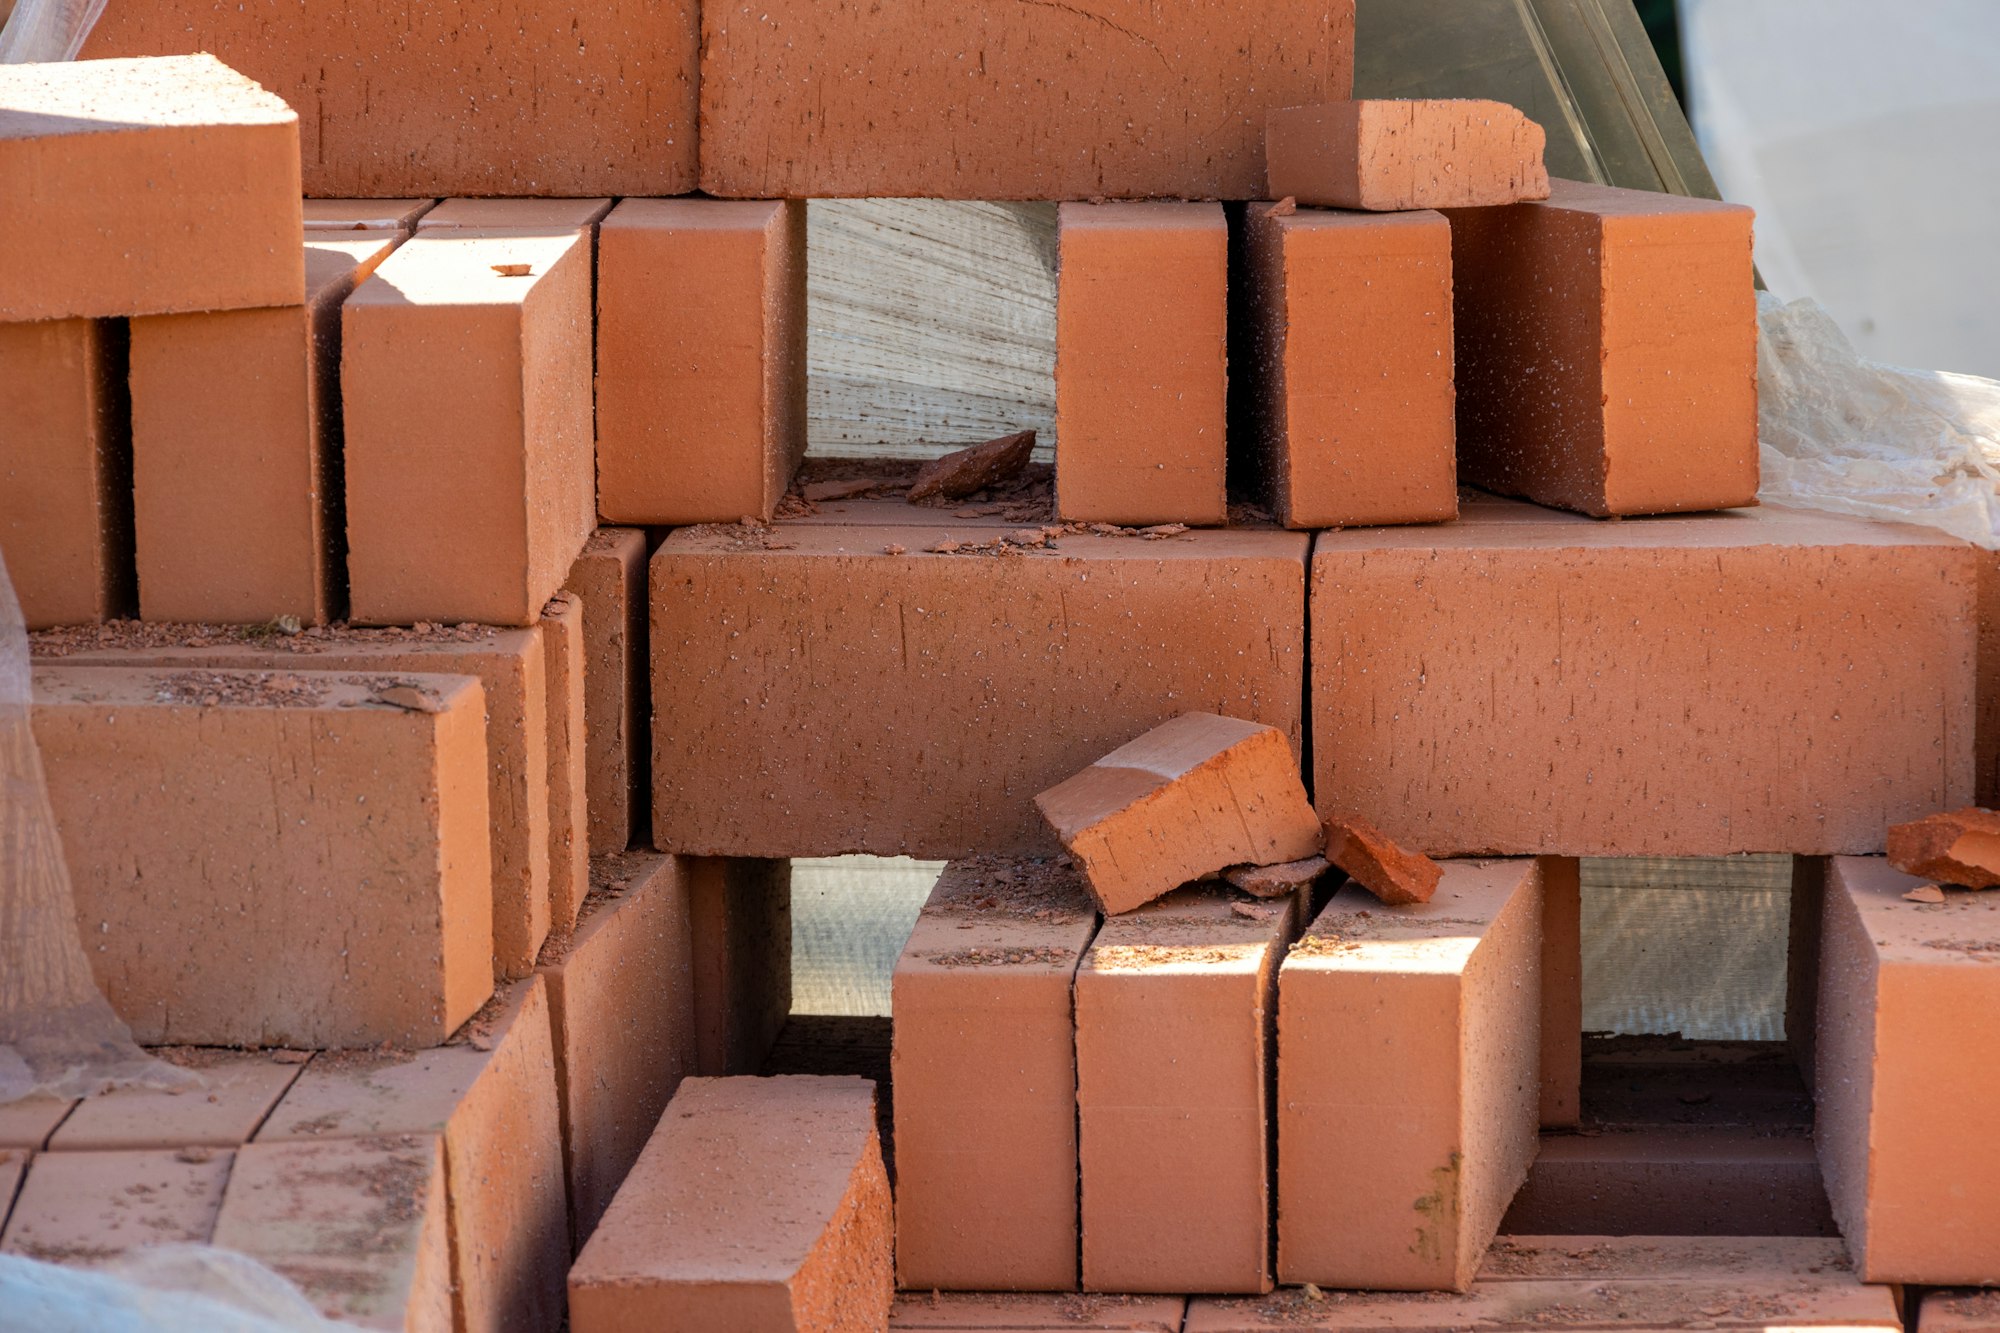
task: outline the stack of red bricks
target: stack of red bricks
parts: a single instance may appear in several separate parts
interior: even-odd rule
[[[1894,1327],[1886,1284],[2000,1284],[2000,1159],[1982,1128],[1996,1048],[1995,910],[1956,889],[1929,903],[1879,858],[1887,826],[1990,795],[1975,552],[1934,532],[1757,507],[1755,328],[1747,209],[1545,178],[1539,128],[1497,103],[1354,103],[1352,3],[1097,6],[506,3],[286,16],[213,0],[112,0],[80,64],[0,70],[0,548],[35,634],[35,721],[92,964],[115,1009],[208,1089],[0,1106],[0,1249],[87,1264],[147,1239],[213,1240],[271,1261],[333,1315],[388,1328],[1051,1328],[1443,1327],[1502,1316],[1553,1326],[1710,1319]],[[1818,1163],[1853,1267],[1821,1241],[1604,1243],[1581,1269],[1558,1243],[1494,1237],[1547,1129],[1577,1123],[1581,1013],[1578,857],[1794,854],[1791,1037],[1819,1102]],[[856,466],[805,489],[805,198],[1037,199],[1058,204],[1056,469],[925,498],[907,475]],[[789,1007],[787,859],[859,852],[950,860],[895,973],[894,1203],[867,1082],[752,1077]],[[1423,902],[1382,902],[1337,875],[1204,877],[1326,851],[1326,827],[1379,829],[1443,865]],[[1173,803],[1193,742],[1134,740],[1226,719],[1267,775],[1204,803]],[[1067,780],[1152,803],[1144,834],[1083,835],[1089,802],[1034,801]],[[1291,834],[1240,838],[1282,788]]]

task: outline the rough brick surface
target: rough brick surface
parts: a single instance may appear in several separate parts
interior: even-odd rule
[[[569,1277],[570,1327],[577,1333],[627,1333],[670,1327],[868,1333],[886,1326],[893,1293],[891,1201],[875,1127],[874,1086],[860,1077],[698,1078],[685,1082]]]
[[[50,1138],[49,1148],[61,1152],[124,1149],[232,1148],[248,1141],[301,1070],[300,1064],[277,1060],[267,1053],[168,1047],[156,1053],[163,1059],[196,1072],[201,1082],[194,1087],[163,1090],[123,1087],[101,1092],[80,1102]]]
[[[1312,620],[1314,789],[1324,811],[1333,802],[1435,856],[1494,854],[1657,856],[1878,851],[1888,824],[1965,803],[1973,790],[1973,561],[1969,549],[1934,531],[1772,508],[1721,516],[1608,525],[1513,503],[1482,500],[1453,527],[1321,534],[1315,545]]]
[[[1280,522],[1295,529],[1447,521],[1457,516],[1453,370],[1451,245],[1449,224],[1437,213],[1417,212],[1380,217],[1312,210],[1285,211],[1255,202],[1246,208],[1242,229],[1242,290],[1232,294],[1248,321],[1250,361],[1231,370],[1249,381],[1262,496]]]
[[[392,625],[428,621],[531,625],[562,582],[592,528],[591,262],[589,240],[581,235],[467,231],[422,234],[399,249],[348,300],[343,310],[342,384],[346,426],[345,468],[351,614],[357,622]],[[506,276],[494,266],[530,265],[526,275]]]
[[[806,446],[806,219],[804,202],[635,199],[621,203],[602,226],[598,299],[598,510],[606,522],[657,524],[734,521],[746,515],[769,519],[796,471]]]
[[[1270,1105],[1266,1077],[1280,957],[1298,925],[1299,899],[1250,904],[1224,890],[1192,887],[1104,924],[1077,972],[1075,988],[1082,1230],[1082,1285],[1087,1291],[1260,1292],[1270,1290]]]
[[[1058,214],[1056,373],[1057,485],[1059,512],[1066,519],[1124,524],[1220,524],[1225,518],[1228,232],[1223,210],[1213,203],[1062,204]]]
[[[340,534],[332,529],[341,437],[339,384],[340,304],[396,247],[396,233],[309,233],[305,246],[307,285],[305,306],[147,317],[130,322],[135,533],[141,615],[146,620],[258,624],[289,615],[309,625],[340,615],[345,577],[336,560]]]
[[[1874,858],[1842,858],[1828,866],[1822,923],[1816,1052],[1816,1141],[1828,1198],[1864,1280],[1935,1285],[2000,1285],[2000,1144],[1991,1133],[1989,1072],[2000,1067],[2000,1027],[1989,1019],[2000,999],[2000,974],[1992,962],[2000,928],[2000,896],[1954,890],[1940,906],[1907,901],[1902,895],[1921,882]]]
[[[46,1152],[38,1154],[29,1165],[0,1239],[0,1252],[71,1266],[94,1267],[119,1258],[132,1249],[161,1244],[207,1244],[213,1231],[233,1162],[230,1150],[155,1150]]]
[[[946,866],[897,962],[892,983],[898,1282],[904,1289],[1073,1291],[1078,1283],[1077,1115],[1072,985],[1075,970],[1096,929],[1096,915],[1075,872],[1052,864],[977,857]]]
[[[1319,853],[1323,835],[1303,785],[1298,759],[1282,732],[1272,727],[1207,713],[1185,713],[1148,731],[1035,797],[1036,806],[1077,863],[1090,894],[1107,914],[1131,910],[1191,881],[1234,865],[1291,863]]]
[[[574,1247],[587,1241],[681,1080],[696,1070],[695,998],[688,874],[680,859],[630,852],[593,861],[593,890],[572,938],[550,948],[538,970],[548,985],[562,1108]]]
[[[626,851],[645,824],[648,729],[646,627],[646,536],[640,529],[601,527],[593,534],[573,566],[565,586],[592,609],[586,618],[584,684],[586,782],[590,852],[594,856]]]
[[[0,236],[8,237],[8,263],[0,276],[0,322],[134,315],[299,304],[303,294],[298,118],[282,101],[205,54],[180,58],[10,65],[0,69]]]
[[[1326,824],[1325,849],[1327,859],[1384,904],[1399,906],[1430,901],[1443,874],[1440,866],[1424,854],[1401,847],[1368,822],[1352,815],[1335,815]]]
[[[1351,100],[1279,109],[1268,116],[1265,143],[1269,197],[1345,209],[1388,211],[1491,206],[1547,198],[1551,187],[1543,161],[1544,130],[1506,103],[1475,99]]]
[[[1036,854],[1056,850],[1031,797],[1162,721],[1194,709],[1275,725],[1296,747],[1302,701],[1302,536],[1268,531],[1201,532],[1161,541],[1083,535],[1013,558],[929,553],[945,541],[986,542],[1018,526],[987,518],[880,527],[858,518],[846,523],[780,525],[769,538],[732,536],[729,530],[683,530],[668,537],[651,563],[655,846],[694,854],[778,857],[866,852],[948,858],[985,851]],[[848,508],[907,522],[909,506],[877,503]],[[968,737],[981,744],[980,764],[962,763]]]
[[[1887,855],[1892,865],[1904,872],[1958,886],[1980,889],[2000,886],[2000,812],[1970,806],[1963,810],[1929,815],[1921,819],[1891,827],[1887,837]]]
[[[280,95],[299,111],[305,192],[316,196],[677,194],[695,186],[698,28],[693,0],[614,0],[582,10],[550,0],[445,1],[413,10],[307,6],[280,11],[226,0],[111,0],[85,48],[87,56],[211,51]]]
[[[705,1076],[753,1074],[760,1070],[789,1014],[791,1003],[791,865],[787,859],[681,858],[689,893],[695,995],[696,1071]]]
[[[0,469],[0,551],[29,629],[100,621],[130,612],[134,599],[131,520],[131,470],[125,329],[121,324],[88,319],[70,319],[0,325]]]
[[[304,201],[304,226],[307,233],[353,231],[392,231],[406,235],[415,229],[419,220],[438,203],[435,199],[308,199]]]
[[[1934,1333],[1992,1333],[2000,1328],[2000,1293],[1992,1290],[1974,1290],[1958,1289],[1926,1292],[1921,1301],[1920,1325]]]
[[[143,1042],[320,1047],[437,1044],[491,994],[492,909],[486,797],[483,690],[471,677],[409,675],[389,679],[423,693],[432,712],[379,702],[380,679],[322,673],[193,672],[57,666],[35,672],[34,725],[94,971],[113,1006]]]
[[[1451,211],[1460,476],[1476,486],[1598,516],[1692,511],[1755,504],[1758,482],[1755,300],[1752,279],[1750,209],[1703,200],[1557,181],[1547,202]]]
[[[963,199],[1254,198],[1263,190],[1262,130],[1268,109],[1350,96],[1354,61],[1353,0],[1236,0],[1199,6],[1163,6],[1124,0],[1084,7],[966,5],[949,1],[780,0],[771,4],[709,4],[703,10],[701,189],[712,194],[741,197],[926,196]]]
[[[552,930],[565,931],[572,926],[589,887],[589,857],[585,699],[587,608],[580,596],[561,590],[546,605],[540,623],[545,654],[549,766],[550,916]]]

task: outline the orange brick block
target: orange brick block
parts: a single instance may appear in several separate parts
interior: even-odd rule
[[[0,1252],[75,1267],[96,1267],[125,1256],[129,1250],[164,1244],[208,1244],[215,1227],[234,1158],[231,1150],[147,1150],[43,1152],[31,1161],[0,1236]]]
[[[301,1071],[301,1064],[278,1060],[265,1053],[181,1047],[154,1052],[167,1062],[195,1072],[201,1082],[192,1087],[165,1089],[117,1087],[82,1100],[49,1139],[49,1149],[62,1152],[144,1149],[177,1150],[192,1147],[233,1148],[248,1141]]]
[[[600,527],[585,545],[564,585],[592,609],[585,623],[585,760],[590,852],[593,856],[624,852],[645,823],[648,754],[646,536],[640,529]]]
[[[784,859],[711,858],[679,857],[688,880],[695,993],[696,1071],[705,1076],[755,1074],[761,1068],[789,1014],[791,1003],[791,863]]]
[[[1492,206],[1548,198],[1551,185],[1542,159],[1547,138],[1542,128],[1506,103],[1476,99],[1372,99],[1334,102],[1273,110],[1266,123],[1266,159],[1270,198],[1345,209],[1391,211]]]
[[[589,860],[585,738],[586,609],[582,599],[564,590],[547,602],[540,624],[545,655],[549,763],[550,913],[551,929],[564,932],[572,926],[589,887]]]

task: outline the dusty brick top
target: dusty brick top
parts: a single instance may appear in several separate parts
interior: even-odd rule
[[[416,647],[433,644],[486,644],[515,631],[471,624],[447,625],[423,622],[409,628],[367,628],[338,624],[291,630],[275,625],[246,626],[116,620],[102,624],[64,627],[29,634],[30,656],[48,660],[85,653],[128,652],[162,648],[250,647],[263,651],[305,654],[339,651],[362,646]]]

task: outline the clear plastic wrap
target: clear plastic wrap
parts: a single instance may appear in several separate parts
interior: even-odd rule
[[[0,63],[38,63],[75,59],[105,6],[106,0],[16,0],[15,8],[0,30]]]
[[[172,1245],[134,1249],[90,1272],[0,1253],[0,1333],[331,1333],[355,1326],[323,1319],[295,1286],[266,1266],[242,1254],[207,1246]]]

